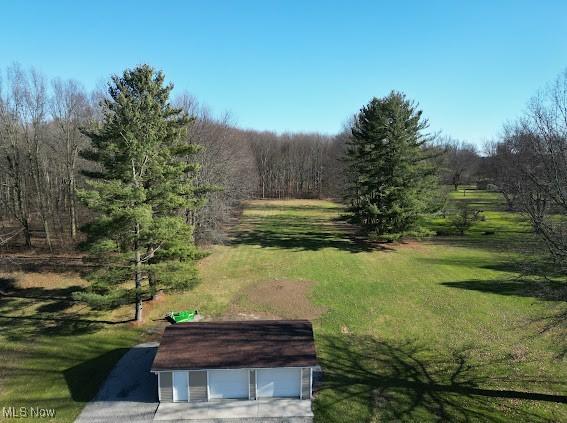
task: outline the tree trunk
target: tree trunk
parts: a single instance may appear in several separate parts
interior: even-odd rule
[[[17,218],[20,222],[23,228],[25,241],[25,246],[28,248],[32,248],[31,232],[30,229],[29,218],[27,210],[27,205],[23,202],[27,200],[25,200],[25,196],[22,192],[23,185],[19,183],[22,181],[17,177],[15,181],[17,185],[15,188],[16,193],[15,198],[17,202],[14,206],[14,210]]]
[[[30,233],[29,223],[27,219],[27,217],[22,223],[24,229],[23,233],[24,233],[25,242],[25,246],[28,248],[32,248],[31,231]]]
[[[152,298],[152,300],[154,296],[157,291],[157,282],[154,273],[150,271],[148,274],[148,279],[150,294]]]
[[[49,250],[52,254],[53,251],[53,247],[52,244],[51,235],[49,227],[49,224],[46,218],[43,218],[43,225],[46,238],[46,240]]]
[[[136,240],[135,247],[135,271],[134,275],[135,283],[135,319],[138,323],[143,321],[143,315],[142,313],[143,309],[142,294],[141,290],[142,282],[142,266],[141,257],[138,246],[138,242]],[[136,237],[139,237],[139,230],[140,232],[139,224],[136,224]]]
[[[75,186],[74,179],[71,179],[70,183],[69,196],[70,217],[71,235],[73,241],[77,240],[76,239],[77,233],[77,229],[76,208],[74,195],[75,193]]]

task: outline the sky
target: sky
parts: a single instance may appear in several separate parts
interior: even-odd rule
[[[190,92],[219,116],[227,111],[238,126],[262,130],[337,133],[349,118],[374,96],[381,97],[393,90],[401,91],[419,104],[430,123],[430,130],[479,145],[498,136],[504,123],[522,114],[529,98],[567,67],[567,0],[417,1],[308,1],[304,0],[220,1],[49,1],[3,0],[0,10],[0,71],[15,62],[41,70],[46,76],[77,79],[88,89],[103,85],[110,75],[141,63],[148,63],[161,70],[175,86],[174,93]]]

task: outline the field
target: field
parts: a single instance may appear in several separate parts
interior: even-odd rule
[[[520,214],[505,212],[497,194],[475,191],[453,193],[451,202],[466,201],[484,210],[485,219],[463,237],[453,235],[403,243],[372,245],[359,240],[354,230],[339,219],[343,211],[337,203],[316,200],[252,201],[247,204],[228,245],[214,246],[199,266],[202,282],[193,290],[180,295],[165,295],[146,306],[146,324],[139,326],[124,321],[130,317],[130,308],[104,314],[67,301],[71,292],[84,283],[75,272],[0,272],[0,312],[0,406],[21,404],[56,408],[59,420],[72,420],[92,395],[110,367],[130,345],[158,337],[165,311],[196,306],[207,318],[239,319],[254,318],[308,318],[314,321],[317,347],[325,377],[314,403],[317,422],[432,421],[567,421],[567,377],[565,331],[558,317],[565,312],[566,284],[540,277],[527,262],[540,248]],[[423,222],[435,230],[446,226],[446,219],[432,216]],[[93,382],[86,389],[79,382],[85,378]]]

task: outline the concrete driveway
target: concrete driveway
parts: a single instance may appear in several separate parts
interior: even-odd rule
[[[215,400],[207,402],[183,403],[161,403],[153,420],[168,423],[181,421],[194,422],[216,422],[226,418],[227,423],[236,421],[241,422],[271,421],[286,422],[312,422],[313,414],[311,407],[311,400],[307,400],[276,398],[265,398],[256,400]]]
[[[158,343],[149,343],[139,344],[128,351],[118,362],[99,391],[95,399],[87,404],[75,422],[81,423],[112,423],[152,421],[158,405],[157,392],[157,377],[150,372],[151,365],[157,350]]]

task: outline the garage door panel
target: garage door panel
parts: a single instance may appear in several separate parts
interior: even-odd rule
[[[300,397],[301,381],[301,369],[279,368],[281,369],[263,369],[257,370],[257,397]]]
[[[249,394],[249,374],[247,369],[245,370],[212,370],[208,371],[209,396],[211,399],[234,398],[248,398]]]
[[[183,402],[188,401],[189,397],[188,392],[188,371],[173,371],[173,402]]]

